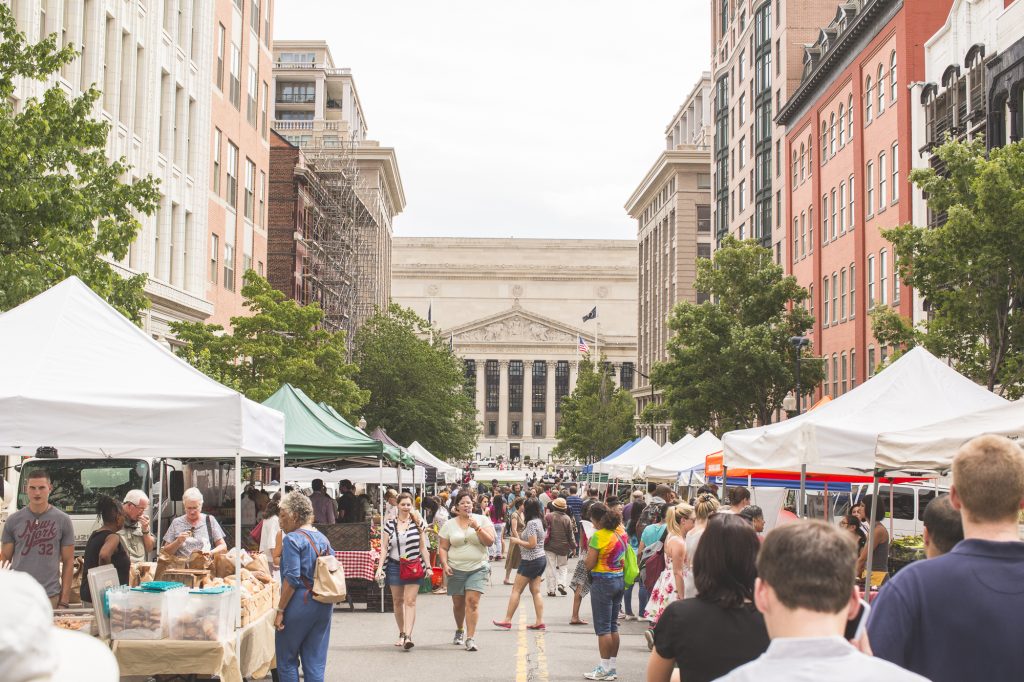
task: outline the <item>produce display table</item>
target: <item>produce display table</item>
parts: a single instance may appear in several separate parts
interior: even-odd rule
[[[357,579],[369,581],[374,581],[379,555],[375,550],[361,550],[359,551],[335,551],[335,556],[344,569],[346,579]]]
[[[222,682],[242,682],[243,678],[258,678],[266,676],[275,665],[275,634],[274,623],[275,611],[270,611],[251,624],[237,631],[235,641],[221,642],[158,640],[116,640],[111,642],[111,647],[119,665],[122,676],[182,675],[195,674],[219,676]]]

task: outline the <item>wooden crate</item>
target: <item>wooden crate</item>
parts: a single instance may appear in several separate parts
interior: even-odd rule
[[[194,589],[199,588],[201,580],[211,574],[209,570],[174,568],[165,570],[161,577],[161,581],[178,582],[189,588]]]

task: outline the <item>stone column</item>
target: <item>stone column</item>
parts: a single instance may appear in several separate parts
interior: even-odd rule
[[[326,101],[328,93],[326,87],[326,73],[321,73],[316,77],[315,85],[314,120],[321,121],[325,120]]]
[[[476,400],[477,420],[481,423],[483,430],[483,437],[487,437],[486,424],[486,359],[476,359]]]
[[[554,439],[556,432],[555,428],[556,420],[555,377],[557,365],[557,361],[547,361],[546,388],[545,432],[548,439]]]
[[[508,378],[508,360],[499,360],[499,400],[498,423],[498,438],[507,440],[509,435],[509,427],[508,423],[509,411],[508,388],[509,383]]]
[[[533,437],[532,421],[533,417],[532,412],[532,384],[533,360],[524,360],[523,381],[523,398],[522,425],[521,434],[524,439],[529,439]]]

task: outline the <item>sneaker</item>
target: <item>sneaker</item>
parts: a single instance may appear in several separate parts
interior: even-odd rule
[[[626,621],[634,621],[639,620],[637,616],[631,614],[627,614],[624,619]]]
[[[476,643],[474,638],[469,638],[465,640],[465,647],[467,651],[474,652],[478,650]]]
[[[651,629],[647,629],[644,631],[644,635],[647,645],[649,651],[652,651],[654,647],[654,631]]]
[[[594,670],[583,674],[583,678],[590,680],[617,680],[617,675],[614,670],[606,670],[599,664]]]
[[[465,642],[465,634],[464,630],[457,630],[454,637],[452,644],[458,646],[462,646]]]
[[[566,596],[567,592],[565,587],[562,585],[558,585],[558,588],[557,586],[558,591],[562,596]]]

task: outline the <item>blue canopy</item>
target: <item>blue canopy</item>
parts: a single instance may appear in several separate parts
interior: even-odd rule
[[[610,454],[598,462],[607,462],[623,454],[643,439],[639,437],[634,440],[626,442]],[[582,472],[586,474],[592,473],[594,464],[589,464],[583,467]]]
[[[798,479],[775,479],[753,478],[749,480],[745,477],[729,477],[727,486],[766,487],[799,489],[800,483]],[[827,487],[829,492],[850,492],[852,484],[848,482],[827,482],[808,479],[805,485],[806,490],[823,491]],[[720,485],[722,477],[711,477],[707,481]],[[685,477],[679,481],[685,485]]]

